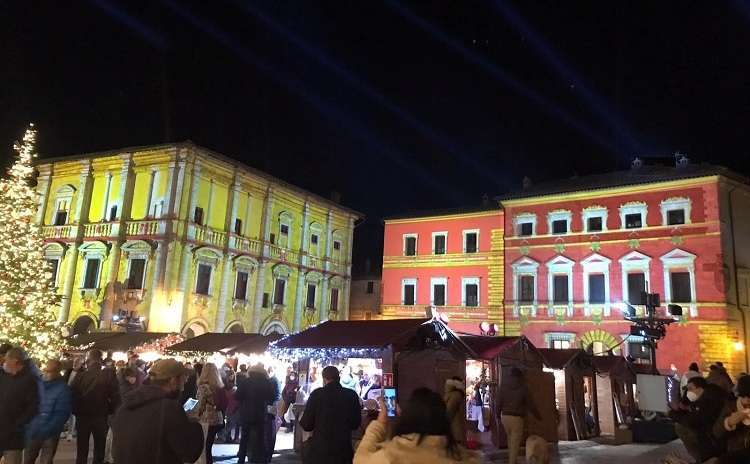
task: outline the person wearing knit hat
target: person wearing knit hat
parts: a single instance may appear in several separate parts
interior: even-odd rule
[[[714,435],[720,440],[727,442],[727,453],[719,458],[718,462],[722,464],[743,463],[750,462],[750,376],[746,375],[738,378],[736,389],[737,397],[728,402],[714,428]]]

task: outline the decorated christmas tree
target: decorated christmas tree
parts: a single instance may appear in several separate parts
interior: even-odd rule
[[[59,356],[64,343],[59,324],[56,320],[57,297],[51,283],[51,269],[43,254],[43,241],[40,228],[34,221],[38,205],[38,195],[31,186],[33,175],[32,160],[35,156],[36,131],[31,124],[23,137],[23,142],[13,145],[18,155],[6,179],[0,179],[0,340],[22,348],[34,359],[43,360]]]

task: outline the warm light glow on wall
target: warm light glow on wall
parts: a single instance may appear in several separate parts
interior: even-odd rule
[[[150,332],[180,332],[181,312],[182,292],[172,292],[168,295],[162,291],[156,291],[153,298],[148,328]]]
[[[737,341],[733,343],[733,349],[736,351],[743,351],[745,347],[744,348],[744,343],[741,341]]]

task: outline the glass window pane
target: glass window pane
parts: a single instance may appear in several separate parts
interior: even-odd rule
[[[556,304],[566,304],[569,302],[568,287],[568,275],[555,275],[553,278],[553,302]]]
[[[590,274],[589,277],[589,303],[594,303],[599,304],[605,302],[605,276],[602,274]]]
[[[667,211],[667,225],[674,225],[685,224],[685,213],[684,209],[673,210]]]
[[[407,237],[405,241],[405,255],[408,256],[415,256],[416,254],[416,237]]]
[[[522,236],[531,236],[533,233],[533,223],[529,222],[525,222],[527,223],[521,223],[519,227],[519,235]]]
[[[445,245],[445,236],[439,235],[434,237],[434,253],[437,254],[445,254],[446,250]]]
[[[552,222],[552,233],[555,234],[564,234],[568,232],[568,227],[567,225],[568,221],[564,219],[560,220],[556,220]]]
[[[309,308],[315,308],[316,286],[312,284],[308,284],[307,289],[306,307]]]
[[[625,215],[626,228],[630,229],[633,228],[638,228],[642,227],[642,217],[641,213],[633,213],[629,214]]]
[[[273,301],[275,305],[283,305],[284,303],[285,280],[281,279],[277,279],[275,282],[274,301]]]
[[[240,271],[237,272],[234,298],[238,300],[246,300],[247,294],[248,277],[248,273]]]
[[[467,254],[468,253],[476,253],[477,251],[477,234],[475,233],[467,233],[465,237],[466,237],[466,242],[465,246]]]
[[[670,275],[671,282],[672,302],[681,302],[686,303],[692,301],[690,282],[690,276],[689,272],[671,272]]]
[[[465,305],[467,306],[474,307],[478,306],[478,284],[465,284],[465,294],[466,300]]]
[[[535,289],[535,280],[534,276],[528,275],[520,276],[519,281],[520,288],[519,297],[520,302],[525,303],[531,303],[534,301]]]
[[[334,312],[338,310],[339,296],[339,290],[336,288],[331,288],[331,293],[330,310]]]
[[[412,284],[405,284],[403,289],[404,297],[404,305],[415,305],[415,286]]]
[[[212,266],[205,264],[198,264],[198,271],[196,287],[196,293],[203,295],[209,295]]]
[[[88,259],[86,262],[86,271],[84,279],[84,288],[89,289],[93,289],[98,287],[98,276],[100,263],[100,259]]]
[[[445,284],[433,284],[433,305],[437,306],[441,306],[445,305]]]
[[[642,299],[642,292],[646,291],[645,280],[645,275],[642,273],[630,273],[627,275],[628,295],[628,302],[633,305],[640,305],[645,304]]]
[[[591,232],[595,232],[602,231],[603,229],[603,224],[602,217],[589,217],[587,220],[587,231]]]
[[[127,289],[142,289],[144,277],[146,260],[134,258],[130,260],[130,267],[128,279],[127,284]]]

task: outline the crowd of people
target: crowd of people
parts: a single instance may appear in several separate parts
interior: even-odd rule
[[[127,361],[114,362],[98,350],[89,350],[84,358],[68,365],[58,360],[49,360],[40,371],[21,349],[4,344],[0,349],[0,455],[3,464],[53,463],[61,435],[75,431],[77,464],[88,464],[91,439],[93,443],[93,463],[144,464],[213,463],[212,447],[217,440],[239,444],[238,463],[267,463],[271,461],[278,427],[283,424],[290,432],[297,424],[312,436],[303,443],[302,456],[305,463],[347,463],[372,464],[405,462],[437,464],[459,462],[478,462],[478,456],[464,447],[463,412],[459,405],[464,392],[455,388],[460,379],[452,379],[447,383],[445,397],[428,389],[417,389],[399,412],[391,440],[386,437],[387,417],[381,394],[381,377],[330,366],[323,368],[311,389],[300,387],[298,374],[290,366],[282,382],[271,369],[260,365],[234,367],[228,363],[220,367],[212,363],[181,363],[168,357],[148,364],[129,351]],[[304,415],[294,418],[292,404],[306,402]],[[355,451],[352,440],[358,429],[361,437]]]
[[[703,377],[697,363],[692,363],[681,379],[681,399],[671,405],[670,417],[675,421],[675,431],[683,442],[690,456],[698,463],[723,464],[737,464],[750,462],[750,375],[740,373],[735,384],[721,362],[711,365],[707,376]],[[685,460],[675,455],[664,458],[664,464],[685,464]]]

